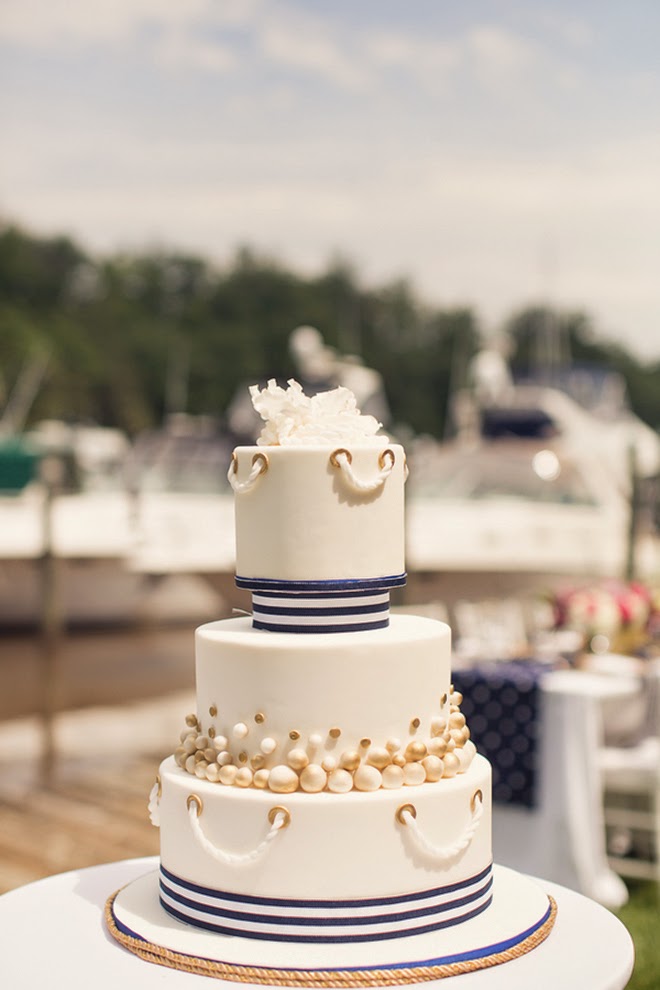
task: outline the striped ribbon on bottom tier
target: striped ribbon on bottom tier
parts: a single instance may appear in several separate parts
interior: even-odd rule
[[[236,578],[237,587],[252,590],[253,620],[254,628],[276,632],[313,633],[355,632],[385,628],[389,625],[390,589],[404,585],[407,577],[403,574],[384,578],[317,581],[281,581],[270,579]]]
[[[421,934],[458,925],[478,915],[488,907],[492,899],[492,865],[469,879],[429,890],[406,895],[350,900],[295,900],[244,895],[213,890],[179,878],[161,865],[160,874],[160,901],[165,911],[179,920],[204,930],[221,934],[281,942],[322,943],[370,942]]]

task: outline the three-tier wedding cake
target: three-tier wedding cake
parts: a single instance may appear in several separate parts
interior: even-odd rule
[[[501,962],[530,950],[547,936],[554,918],[554,905],[534,882],[491,864],[491,766],[475,749],[451,683],[450,627],[429,618],[390,612],[390,591],[404,585],[404,488],[407,472],[404,450],[378,433],[379,423],[357,411],[353,395],[342,388],[308,398],[294,381],[284,390],[271,381],[265,390],[251,389],[254,405],[266,423],[257,446],[236,448],[228,474],[235,492],[237,585],[252,592],[252,614],[205,624],[196,633],[196,712],[187,716],[175,754],[162,763],[149,806],[161,834],[160,869],[110,899],[107,914],[110,930],[122,944],[151,961],[234,980],[265,984],[354,986],[422,981]]]

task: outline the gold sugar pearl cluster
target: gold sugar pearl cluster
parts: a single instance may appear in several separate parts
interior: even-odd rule
[[[245,743],[250,731],[248,724],[240,721],[224,736],[211,727],[204,733],[198,716],[189,714],[174,755],[178,766],[199,778],[225,785],[266,789],[279,794],[291,793],[300,790],[310,793],[325,791],[344,793],[354,790],[371,791],[417,785],[455,776],[468,768],[476,751],[465,718],[460,711],[462,696],[452,690],[449,696],[443,694],[440,713],[431,718],[430,738],[424,740],[413,738],[404,743],[397,739],[388,739],[384,746],[374,745],[370,738],[362,737],[357,748],[337,752],[336,742],[342,735],[338,727],[330,728],[326,738],[332,741],[333,751],[319,757],[324,741],[321,734],[311,734],[307,746],[301,745],[301,732],[294,728],[287,734],[292,746],[278,761],[279,742],[268,735],[260,739],[257,752],[249,755]],[[410,733],[415,733],[421,724],[420,718],[410,719]],[[266,721],[266,716],[259,711],[253,721],[261,727]],[[212,705],[208,712],[216,718],[217,707]],[[236,757],[231,750],[232,740],[238,750]]]

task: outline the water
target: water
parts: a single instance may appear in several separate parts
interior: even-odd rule
[[[130,628],[109,628],[89,630],[73,630],[64,635],[58,644],[52,660],[53,706],[59,710],[71,710],[91,706],[120,704],[148,699],[187,689],[194,690],[194,629],[197,623]],[[39,711],[48,674],[48,659],[39,636],[26,633],[0,635],[0,720],[29,716]]]

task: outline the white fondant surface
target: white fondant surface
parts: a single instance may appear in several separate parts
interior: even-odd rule
[[[491,766],[484,758],[477,756],[466,773],[432,783],[373,792],[276,794],[269,791],[246,789],[199,780],[178,767],[171,757],[160,766],[162,793],[160,802],[161,862],[166,869],[182,879],[221,891],[289,898],[347,899],[408,894],[464,880],[478,874],[491,863]],[[284,805],[291,814],[291,824],[280,832],[256,861],[238,864],[220,863],[197,843],[192,830],[186,802],[191,793],[200,797],[204,808],[199,818],[205,837],[218,848],[228,853],[245,854],[261,844],[269,830],[268,810]],[[443,848],[455,844],[471,820],[471,800],[478,789],[483,794],[483,813],[475,835],[465,851],[440,865],[419,849],[409,829],[396,820],[396,811],[404,803],[413,803],[417,812],[417,824],[430,843]]]
[[[459,926],[442,931],[387,941],[357,945],[288,945],[206,933],[171,918],[158,903],[158,875],[153,872],[136,880],[119,892],[115,902],[115,913],[118,920],[144,939],[177,952],[237,964],[284,968],[320,968],[374,967],[398,964],[426,963],[437,958],[487,948],[519,935],[540,922],[548,910],[548,896],[538,882],[505,868],[494,866],[493,903],[483,913]]]
[[[379,454],[388,449],[394,453],[395,461],[391,473],[377,491],[371,494],[360,494],[349,485],[341,471],[329,462],[336,445],[282,447],[236,447],[237,481],[242,484],[249,477],[255,453],[268,456],[268,470],[259,476],[249,491],[237,494],[235,500],[236,540],[236,572],[240,577],[288,580],[335,580],[376,578],[402,574],[404,570],[404,454],[402,446],[385,443],[382,437],[350,449],[354,474],[365,482],[379,475]]]
[[[375,746],[384,746],[389,737],[397,737],[404,745],[411,739],[427,740],[431,734],[431,719],[443,710],[441,699],[450,688],[450,631],[447,625],[421,616],[395,615],[387,629],[364,632],[320,635],[273,633],[253,629],[247,616],[206,624],[196,631],[197,714],[204,733],[211,727],[229,740],[229,751],[236,757],[239,752],[257,753],[263,737],[275,738],[279,746],[265,765],[271,766],[285,761],[286,754],[291,748],[307,747],[310,735],[321,735],[319,753],[311,758],[318,762],[323,755],[357,748],[361,740],[369,737]],[[249,728],[248,735],[238,740],[232,737],[232,727],[241,722]],[[328,732],[335,727],[342,731],[338,739],[330,738]],[[290,731],[300,732],[300,740],[290,740]],[[264,722],[254,723],[257,713],[264,715]],[[420,720],[416,730],[410,725],[415,718]],[[218,712],[214,717],[208,713],[213,706]],[[448,712],[448,698],[443,709]]]

